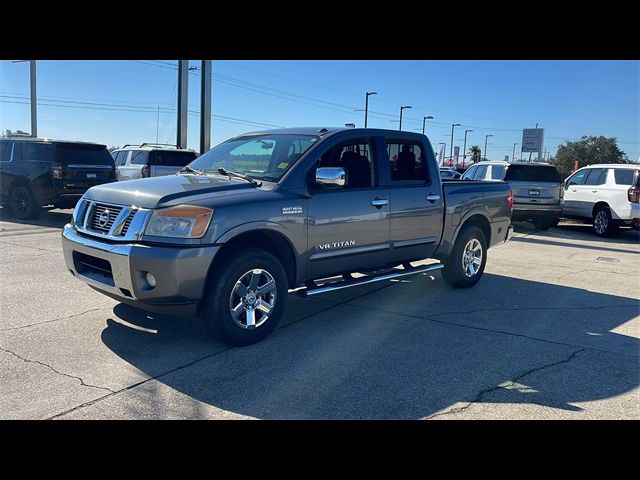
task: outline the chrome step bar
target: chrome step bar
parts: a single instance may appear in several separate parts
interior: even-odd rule
[[[393,279],[405,276],[444,269],[444,264],[438,263],[423,266],[400,270],[395,269],[390,273],[374,276],[366,276],[359,278],[355,278],[348,280],[325,284],[314,288],[309,288],[301,289],[296,292],[299,296],[306,297],[341,289],[367,284],[375,282]]]

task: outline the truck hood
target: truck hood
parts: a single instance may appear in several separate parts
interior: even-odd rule
[[[254,186],[242,179],[230,179],[216,175],[208,176],[187,174],[189,175],[173,175],[115,182],[92,187],[86,193],[84,197],[94,201],[124,205],[133,205],[144,208],[156,208],[168,203],[182,203],[180,199],[212,193],[236,190],[254,189]]]

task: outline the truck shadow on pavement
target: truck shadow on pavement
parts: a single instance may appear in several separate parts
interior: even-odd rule
[[[579,417],[583,407],[574,403],[610,398],[631,391],[639,385],[638,361],[639,339],[612,331],[640,313],[637,299],[596,293],[580,289],[484,273],[482,281],[471,290],[452,290],[438,276],[417,275],[404,281],[370,288],[358,287],[321,301],[292,297],[281,327],[260,344],[233,349],[209,339],[197,320],[148,315],[130,307],[118,304],[101,337],[106,346],[131,365],[154,378],[139,394],[153,412],[144,415],[154,418],[204,418],[222,415],[218,410],[259,418],[365,418],[412,419],[429,417],[456,418],[456,413],[488,403],[548,406]],[[135,412],[139,403],[132,402],[130,409]]]
[[[10,224],[21,225],[29,225],[53,228],[63,228],[66,223],[70,222],[73,209],[64,210],[54,209],[42,209],[37,218],[26,220],[20,220],[14,217],[4,208],[0,208],[0,222],[6,222]]]

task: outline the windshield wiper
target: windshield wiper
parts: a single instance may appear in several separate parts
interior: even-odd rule
[[[262,182],[259,182],[248,176],[241,173],[226,170],[226,169],[222,168],[218,168],[216,171],[222,175],[228,176],[229,178],[234,177],[243,179],[254,185],[258,187],[262,186]]]
[[[199,175],[204,175],[204,172],[201,170],[194,169],[191,167],[187,165],[188,166],[185,166],[176,173],[193,173]]]

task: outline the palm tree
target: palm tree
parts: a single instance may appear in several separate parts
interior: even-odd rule
[[[473,145],[469,148],[469,152],[473,162],[474,163],[478,162],[480,158],[481,153],[480,149],[478,145]]]

